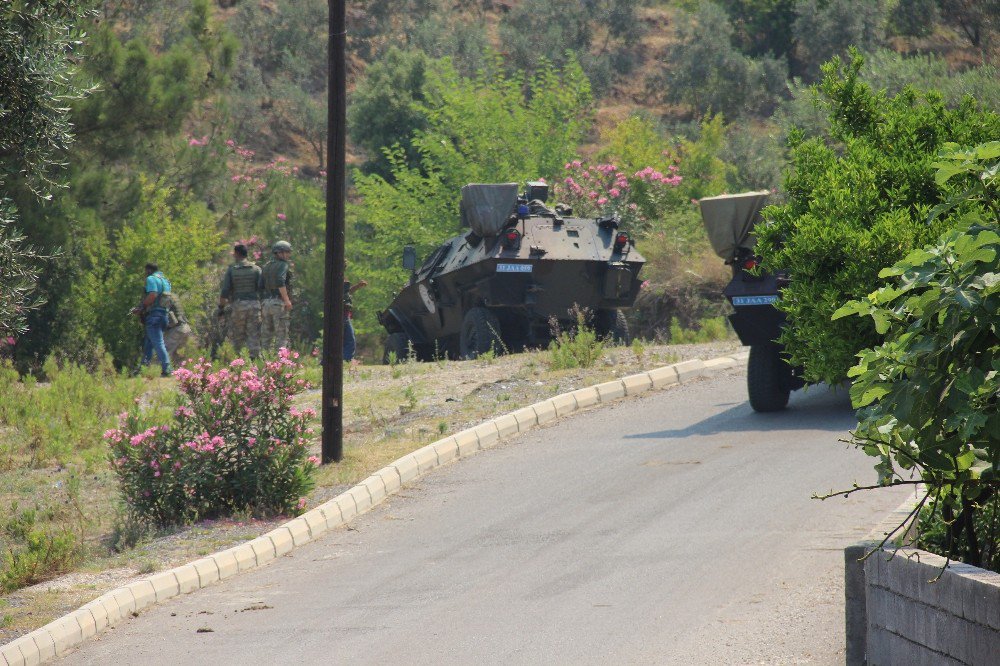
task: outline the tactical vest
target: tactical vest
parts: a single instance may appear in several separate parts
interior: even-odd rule
[[[229,267],[232,298],[235,300],[253,300],[258,298],[258,277],[260,273],[260,269],[252,262],[238,263]]]
[[[267,263],[262,270],[261,281],[265,298],[280,298],[279,287],[288,287],[291,281],[291,272],[288,268],[288,262],[279,259],[275,259]],[[285,278],[282,282],[281,275],[284,269],[285,274]]]

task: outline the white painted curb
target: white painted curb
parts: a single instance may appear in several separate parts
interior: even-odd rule
[[[380,503],[407,483],[435,468],[493,446],[499,442],[536,427],[585,408],[677,384],[725,370],[747,365],[748,352],[706,361],[690,360],[566,393],[520,409],[429,444],[397,460],[340,495],[259,537],[182,566],[156,574],[106,593],[75,611],[0,648],[0,666],[24,666],[43,663],[79,645],[102,630],[154,604],[204,587],[266,564],[329,531],[341,526]]]

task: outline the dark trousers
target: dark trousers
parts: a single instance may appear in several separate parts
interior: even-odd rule
[[[345,362],[353,360],[356,350],[356,338],[352,323],[351,318],[345,316],[344,320],[343,343],[343,359]]]

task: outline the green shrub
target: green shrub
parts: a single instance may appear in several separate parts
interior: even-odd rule
[[[731,336],[731,330],[725,317],[711,317],[702,319],[695,328],[682,328],[677,319],[672,318],[670,325],[670,344],[697,344],[723,340]]]
[[[119,427],[105,433],[124,501],[137,516],[159,526],[241,512],[266,515],[295,513],[303,508],[318,458],[308,456],[307,438],[312,432],[307,423],[315,416],[312,410],[299,411],[292,407],[293,397],[309,386],[297,376],[300,366],[295,360],[299,355],[282,350],[277,360],[264,363],[260,368],[249,366],[240,358],[214,373],[210,363],[203,361],[174,372],[183,398],[170,423],[150,426],[136,408],[124,415]]]
[[[589,368],[603,356],[604,344],[598,337],[594,329],[587,325],[587,314],[579,309],[576,313],[576,326],[567,331],[559,331],[549,347],[550,357],[549,365],[553,369]]]
[[[932,217],[951,209],[960,212],[960,227],[943,235],[935,244],[914,251],[879,275],[890,283],[837,311],[836,317],[870,320],[884,341],[859,353],[859,362],[849,373],[855,379],[850,392],[860,420],[852,440],[878,461],[880,484],[921,483],[926,489],[923,502],[930,502],[930,512],[944,521],[930,532],[943,534],[945,554],[978,566],[996,558],[996,501],[1000,487],[1000,409],[996,398],[1000,390],[997,358],[1000,353],[1000,276],[995,272],[1000,258],[1000,140],[970,149],[947,146],[937,163],[937,185],[961,193],[935,208]]]
[[[37,510],[19,511],[15,504],[11,511],[12,517],[4,522],[2,530],[6,544],[2,556],[2,567],[0,571],[0,591],[7,593],[57,576],[69,570],[79,556],[79,545],[76,535],[67,529],[57,528],[46,529],[38,525],[39,519]]]
[[[845,69],[836,58],[826,66],[820,88],[832,122],[830,136],[807,139],[793,132],[791,145],[792,169],[785,182],[788,203],[764,209],[764,224],[757,226],[758,251],[767,270],[788,270],[793,277],[778,305],[789,317],[781,338],[793,364],[804,366],[806,380],[836,383],[845,378],[857,352],[878,342],[879,336],[871,323],[858,318],[831,320],[833,313],[846,301],[863,297],[883,283],[878,271],[902,258],[909,250],[931,241],[955,221],[950,213],[927,223],[927,211],[940,200],[941,188],[934,182],[932,163],[939,148],[949,141],[970,145],[1000,135],[1000,116],[980,108],[971,98],[951,110],[937,94],[907,90],[893,97],[874,91],[859,79],[864,60],[857,53]]]
[[[49,357],[42,368],[44,382],[40,383],[30,374],[20,378],[8,361],[0,362],[0,426],[13,429],[10,439],[16,443],[11,455],[27,456],[29,465],[40,466],[54,462],[65,464],[72,461],[82,461],[91,465],[104,457],[100,444],[101,433],[115,423],[115,416],[134,403],[144,390],[143,380],[125,378],[116,372],[107,355],[96,369],[85,368],[77,364]]]
[[[975,503],[976,510],[968,523],[956,524],[957,515],[954,510],[949,510],[944,503],[925,507],[920,511],[916,547],[948,557],[956,555],[965,560],[965,553],[978,551],[978,566],[996,572],[1000,572],[1000,497],[994,496],[985,501]],[[970,534],[975,534],[975,540],[970,539]]]

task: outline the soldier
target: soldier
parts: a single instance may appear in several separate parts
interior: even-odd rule
[[[243,349],[247,348],[251,360],[256,359],[260,352],[261,305],[259,288],[260,284],[261,269],[248,259],[248,250],[244,244],[236,244],[233,250],[234,264],[227,269],[221,285],[218,313],[221,317],[227,304],[231,303],[229,327],[230,338],[234,348],[239,352]]]
[[[289,347],[289,330],[290,314],[293,306],[288,290],[292,279],[289,262],[292,246],[287,241],[277,241],[272,248],[274,258],[263,267],[260,279],[262,295],[262,342],[265,349],[274,350]]]

